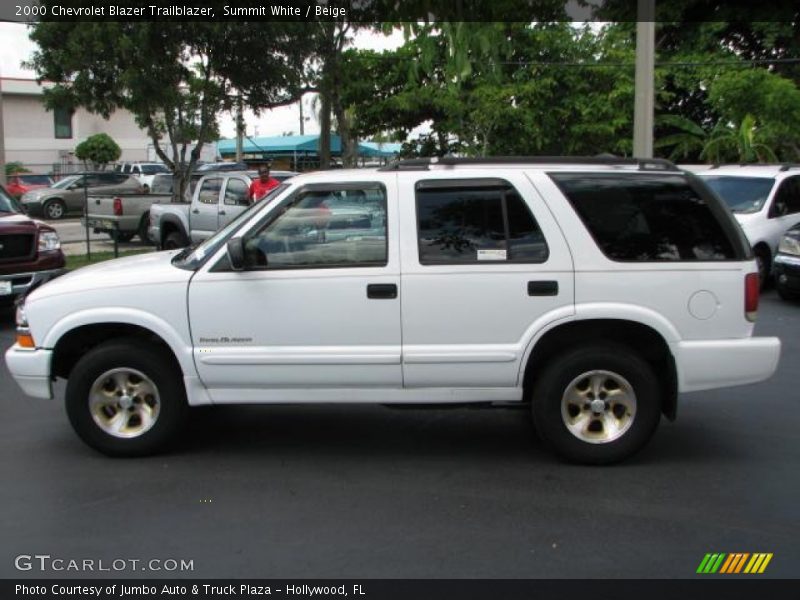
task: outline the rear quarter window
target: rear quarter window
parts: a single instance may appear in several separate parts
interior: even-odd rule
[[[603,253],[611,260],[629,262],[715,261],[743,259],[746,253],[737,237],[730,217],[707,190],[703,194],[700,183],[693,185],[682,175],[644,175],[553,173],[549,175],[567,198]]]

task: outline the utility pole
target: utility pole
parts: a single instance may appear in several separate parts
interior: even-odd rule
[[[300,135],[304,135],[304,121],[303,102],[303,98],[301,95],[299,103],[300,130]]]
[[[4,134],[3,111],[2,79],[0,76],[0,184],[5,185],[6,183],[6,174],[5,169],[6,165],[5,158],[5,139]]]
[[[638,158],[653,158],[654,95],[655,21],[655,0],[638,0],[637,14],[635,76],[634,134],[633,147],[634,156]]]
[[[240,93],[237,98],[236,123],[236,162],[242,162],[243,158],[243,147],[244,127],[243,112],[242,97]]]

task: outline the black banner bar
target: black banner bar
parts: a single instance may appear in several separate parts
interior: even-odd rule
[[[768,596],[770,600],[797,599],[798,581],[763,579],[758,576],[731,576],[676,580],[423,580],[195,580],[187,579],[165,580],[121,580],[109,579],[87,580],[4,580],[0,589],[0,597],[4,600],[27,598],[57,600],[80,598],[144,600],[174,598],[192,598],[198,600],[273,598],[278,599],[329,599],[347,598],[351,600],[557,600],[583,597],[595,600],[675,600],[712,600],[718,598],[728,600],[747,600]]]
[[[439,21],[462,22],[609,21],[637,21],[636,2],[629,0],[326,0],[125,0],[13,0],[0,4],[0,20],[25,22],[42,21],[113,21],[126,22],[149,21],[294,21],[298,22],[342,20],[361,23]],[[793,22],[800,16],[797,2],[793,0],[771,0],[767,2],[755,2],[751,0],[688,0],[678,3],[659,0],[656,4],[656,22],[740,21]]]

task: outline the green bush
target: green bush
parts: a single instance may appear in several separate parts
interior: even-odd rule
[[[104,133],[100,133],[91,136],[76,146],[75,157],[85,162],[91,162],[95,168],[99,167],[101,168],[107,164],[118,160],[121,154],[121,150],[117,143],[108,135]]]

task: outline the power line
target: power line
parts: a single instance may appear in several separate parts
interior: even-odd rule
[[[777,58],[775,59],[742,59],[699,61],[667,61],[655,63],[655,68],[715,66],[737,66],[741,67],[758,65],[787,64],[800,64],[800,58]],[[521,66],[546,67],[589,68],[634,68],[635,62],[621,62],[609,63],[597,62],[593,63],[576,61],[570,62],[546,61],[481,61],[484,65]],[[417,56],[397,56],[363,55],[357,59],[376,60],[418,60]],[[432,64],[444,64],[440,61],[432,61]]]

